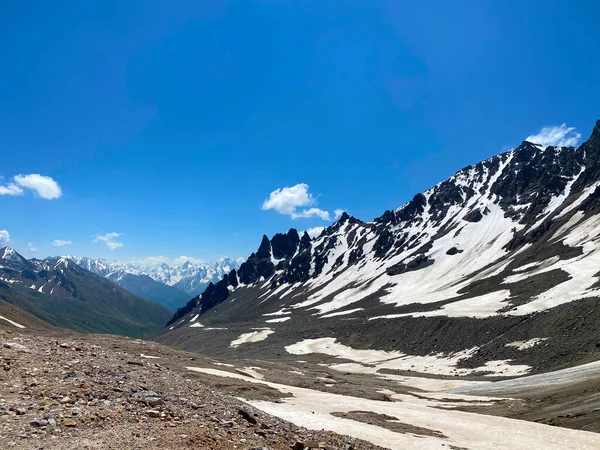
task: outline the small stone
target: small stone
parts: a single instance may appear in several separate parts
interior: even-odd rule
[[[34,427],[39,427],[43,426],[41,422],[42,422],[42,419],[36,418],[31,421],[30,420],[30,425]]]
[[[160,411],[152,409],[150,410],[149,410],[145,413],[150,417],[155,418],[159,418],[161,415]]]
[[[304,442],[305,447],[307,447],[311,449],[316,449],[320,448],[320,445],[318,441],[314,440],[308,440]]]
[[[52,418],[49,418],[48,421],[48,425],[53,429],[55,429],[57,424],[56,425],[56,420]]]
[[[17,415],[25,415],[26,413],[26,409],[21,407],[20,408],[16,408],[15,411]]]
[[[144,400],[152,407],[155,407],[163,404],[165,402],[159,397],[148,397]]]
[[[18,351],[19,352],[27,352],[27,347],[21,344],[12,342],[9,342],[4,344],[4,347],[7,348]]]
[[[59,345],[61,348],[68,349],[69,347],[70,346],[66,343],[62,343]]]
[[[61,399],[60,403],[63,404],[73,403],[72,399],[70,397],[66,396]]]
[[[135,361],[127,361],[127,364],[132,365],[141,366],[145,365],[141,362]]]
[[[238,414],[244,418],[245,420],[251,424],[257,424],[257,420],[249,413],[243,409],[239,409],[238,412]]]
[[[62,421],[62,426],[65,427],[76,427],[77,424],[75,420],[68,418],[67,418]]]
[[[147,390],[143,390],[135,394],[136,397],[146,398],[147,397],[159,397],[159,396],[156,392]]]

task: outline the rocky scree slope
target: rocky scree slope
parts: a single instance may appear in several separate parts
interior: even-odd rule
[[[260,246],[237,271],[233,271],[192,300],[174,316],[159,340],[193,350],[282,357],[299,350],[292,345],[304,342],[303,353],[311,353],[310,346],[336,357],[348,349],[332,346],[323,350],[324,337],[349,348],[374,349],[410,357],[435,356],[435,361],[452,359],[452,373],[478,373],[498,376],[529,373],[600,358],[599,300],[600,251],[597,247],[600,234],[600,120],[587,141],[579,147],[547,147],[524,141],[518,148],[467,167],[397,209],[386,211],[372,222],[364,222],[345,214],[313,240],[292,230],[269,239],[265,235]],[[407,369],[439,374],[439,364],[419,368],[418,364]],[[238,336],[255,336],[236,346]],[[396,363],[394,371],[407,368]]]
[[[376,446],[359,440],[329,432],[310,431],[266,414],[220,391],[207,386],[200,377],[186,369],[186,365],[213,365],[208,361],[158,344],[106,335],[101,336],[69,334],[62,330],[40,333],[7,332],[0,330],[0,439],[2,449],[71,449],[142,448],[150,450],[171,448],[184,449],[258,449],[325,448],[330,450],[381,449]],[[256,386],[245,387],[245,394],[268,398],[273,393]]]
[[[138,337],[150,334],[162,327],[171,315],[170,311],[158,304],[134,295],[103,278],[83,268],[66,258],[49,258],[42,260],[34,259],[28,260],[9,247],[0,248],[0,300],[13,304],[28,313],[53,325],[68,328],[82,332],[91,332],[110,333]]]

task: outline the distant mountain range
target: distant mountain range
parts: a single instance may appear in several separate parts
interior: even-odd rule
[[[84,257],[65,256],[70,260],[90,271],[106,278],[127,290],[137,295],[157,302],[173,311],[186,304],[189,299],[205,289],[210,283],[219,281],[224,275],[237,268],[243,260],[234,260],[230,258],[222,258],[211,264],[201,264],[186,262],[180,265],[170,266],[165,263],[158,265],[131,264]]]
[[[525,141],[516,148],[463,169],[394,210],[388,210],[372,221],[363,221],[345,214],[314,239],[293,230],[269,238],[265,235],[257,250],[240,267],[209,287],[175,314],[164,334],[159,337],[162,342],[214,354],[265,358],[300,351],[304,354],[316,351],[347,358],[363,349],[376,349],[383,355],[407,355],[408,360],[431,357],[456,358],[451,370],[499,376],[547,370],[600,358],[600,152],[600,120],[587,141],[578,147],[553,147]],[[400,362],[392,367],[431,373],[434,366],[402,366]],[[249,337],[246,343],[238,349],[238,342]]]
[[[82,332],[93,332],[119,334],[135,337],[142,337],[153,333],[164,325],[172,313],[160,304],[135,295],[104,278],[87,270],[65,257],[28,260],[11,248],[3,246],[0,250],[0,299],[20,308],[28,313],[53,325],[68,328]]]

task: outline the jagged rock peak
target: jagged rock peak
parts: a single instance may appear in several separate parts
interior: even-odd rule
[[[274,259],[283,259],[288,257],[294,254],[297,249],[300,242],[300,238],[296,229],[292,228],[285,234],[279,233],[275,234],[271,240],[271,245]]]
[[[269,258],[271,255],[271,243],[267,236],[263,235],[261,243],[256,253],[256,257],[261,258]]]

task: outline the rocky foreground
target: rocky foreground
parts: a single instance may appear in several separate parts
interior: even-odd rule
[[[0,331],[0,441],[6,449],[154,449],[185,448],[208,449],[249,449],[260,450],[320,448],[331,449],[380,449],[374,445],[334,433],[309,431],[264,413],[200,381],[184,368],[201,362],[202,357],[153,343],[105,335],[84,335],[61,332],[30,333],[13,331]]]

